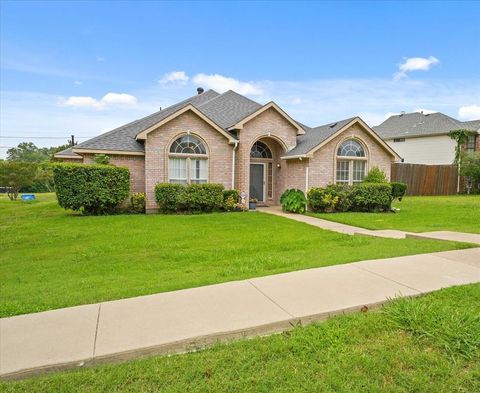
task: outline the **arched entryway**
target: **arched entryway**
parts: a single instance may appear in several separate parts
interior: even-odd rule
[[[281,157],[286,151],[283,143],[272,137],[263,137],[256,140],[252,145],[250,151],[249,186],[249,197],[257,199],[258,203],[261,205],[278,204],[280,196],[284,189],[284,178],[282,168]]]

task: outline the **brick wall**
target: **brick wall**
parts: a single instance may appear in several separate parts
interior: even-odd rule
[[[120,167],[125,167],[129,169],[130,173],[131,192],[145,192],[145,161],[144,156],[132,155],[120,155],[106,154],[109,156],[111,164]],[[90,164],[94,163],[93,159],[95,154],[84,154],[84,160],[83,160],[85,164]]]
[[[154,195],[155,184],[168,182],[168,150],[172,142],[179,136],[188,132],[195,134],[205,141],[208,152],[208,168],[209,172],[208,179],[209,183],[222,183],[226,189],[231,188],[232,170],[232,153],[233,145],[229,145],[227,138],[191,111],[187,111],[156,130],[148,134],[145,143],[145,185],[147,201],[146,209],[152,212],[158,210]]]

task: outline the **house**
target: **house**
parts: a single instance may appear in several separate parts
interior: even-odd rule
[[[69,162],[92,163],[96,154],[107,154],[112,164],[129,168],[131,175],[131,191],[146,193],[146,207],[148,212],[157,211],[154,193],[156,183],[222,183],[226,189],[235,188],[244,194],[246,203],[249,198],[256,198],[262,204],[277,204],[282,193],[289,188],[297,188],[306,191],[310,188],[335,183],[351,184],[362,181],[371,166],[378,166],[390,177],[391,162],[401,159],[393,149],[386,143],[358,116],[314,128],[307,127],[292,118],[274,102],[262,105],[233,91],[220,94],[212,90],[204,91],[199,87],[198,94],[167,108],[103,134],[56,154],[57,159]]]
[[[462,122],[439,112],[437,113],[426,114],[419,112],[413,113],[402,113],[398,115],[392,116],[378,126],[373,128],[377,134],[393,148],[403,159],[405,163],[424,164],[433,164],[435,165],[444,164],[448,165],[453,163],[454,159],[456,142],[447,135],[451,130],[460,129],[468,129],[479,133],[480,125],[480,120]],[[469,153],[480,149],[480,136],[472,135],[469,139],[465,148]]]

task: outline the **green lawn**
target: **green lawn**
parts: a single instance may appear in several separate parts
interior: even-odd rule
[[[465,244],[414,239],[396,240],[344,235],[323,230],[287,219],[260,213],[222,213],[205,215],[177,216],[154,215],[80,216],[59,208],[52,194],[43,194],[33,203],[14,202],[4,199],[0,200],[0,280],[1,286],[0,317],[167,291],[314,267],[325,266],[355,261],[469,247]]]
[[[480,194],[470,196],[459,196],[405,197],[402,202],[395,202],[394,206],[401,210],[396,213],[359,213],[355,212],[341,213],[318,214],[318,217],[329,220],[370,229],[395,229],[416,232],[438,231],[443,230],[476,233],[480,233]]]
[[[472,392],[480,392],[480,284],[451,288],[413,299],[401,299],[385,306],[381,311],[354,314],[332,318],[325,323],[296,328],[283,334],[215,346],[199,352],[167,357],[156,357],[33,378],[21,381],[0,383],[0,390],[7,392],[257,392]]]

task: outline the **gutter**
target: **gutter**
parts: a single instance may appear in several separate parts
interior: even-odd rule
[[[232,152],[232,168],[231,185],[231,189],[234,189],[235,187],[235,153],[239,143],[240,142],[236,141],[235,140]]]

